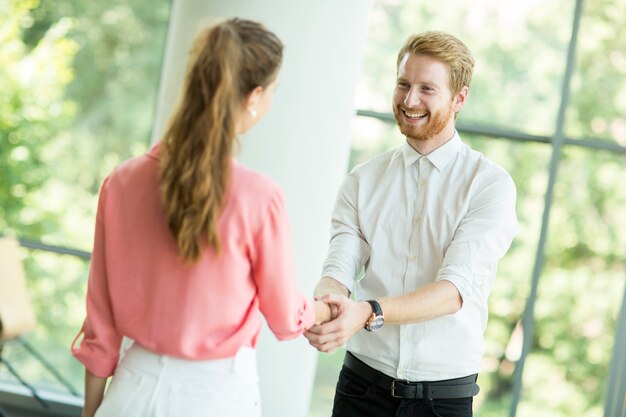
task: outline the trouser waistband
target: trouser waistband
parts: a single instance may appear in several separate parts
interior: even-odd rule
[[[421,382],[414,382],[395,379],[372,368],[357,358],[349,352],[346,352],[343,365],[369,382],[389,391],[392,397],[406,399],[419,399],[428,398],[433,399],[456,398],[463,398],[475,396],[479,391],[479,386],[476,384],[477,374],[470,375],[465,377],[441,381]]]
[[[173,380],[186,380],[193,382],[206,380],[207,376],[241,374],[257,375],[256,354],[254,349],[247,347],[242,347],[234,356],[220,359],[200,360],[185,359],[156,353],[134,342],[125,352],[120,365],[129,369],[157,377],[161,375]]]

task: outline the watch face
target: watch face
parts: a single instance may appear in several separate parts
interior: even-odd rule
[[[371,321],[368,327],[370,331],[374,331],[378,330],[383,327],[384,321],[384,317],[382,316],[375,316]]]

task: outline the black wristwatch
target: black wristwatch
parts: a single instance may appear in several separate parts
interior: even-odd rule
[[[368,332],[376,331],[383,327],[384,323],[384,317],[382,309],[380,305],[377,301],[373,300],[365,300],[370,304],[372,308],[373,312],[369,319],[366,322],[364,326],[365,330],[370,331]]]

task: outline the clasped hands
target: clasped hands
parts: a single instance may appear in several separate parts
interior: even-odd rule
[[[335,294],[327,294],[315,298],[316,323],[304,335],[308,340],[310,345],[322,352],[331,352],[344,345],[354,334],[363,329],[365,323],[372,312],[371,306],[365,301],[355,301],[343,295]]]

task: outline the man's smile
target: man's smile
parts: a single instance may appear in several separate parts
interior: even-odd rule
[[[424,118],[429,114],[425,112],[418,112],[407,110],[402,110],[403,113],[407,118],[416,120]]]

